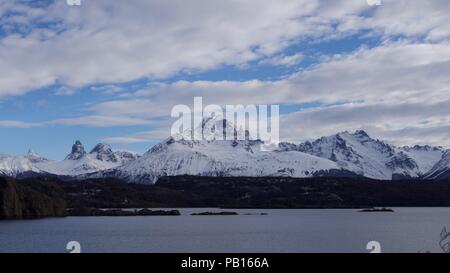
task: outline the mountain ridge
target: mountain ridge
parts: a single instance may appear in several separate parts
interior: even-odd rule
[[[0,154],[0,174],[7,176],[16,177],[39,175],[74,176],[84,174],[97,172],[103,170],[117,167],[131,160],[137,159],[140,155],[136,153],[121,151],[115,151],[107,144],[99,143],[88,153],[80,141],[76,140],[72,147],[71,152],[66,156],[64,160],[58,161],[53,161],[41,156],[32,150],[30,150],[24,155],[15,156],[3,154]]]
[[[88,153],[80,141],[75,141],[70,154],[62,161],[51,161],[32,151],[23,156],[11,156],[0,154],[0,174],[15,177],[32,173],[63,176],[75,179],[113,177],[136,183],[154,183],[161,177],[168,176],[189,175],[219,177],[247,176],[252,177],[285,177],[346,176],[360,176],[374,179],[387,180],[408,179],[427,180],[444,179],[450,177],[450,150],[441,147],[423,146],[395,146],[378,139],[371,138],[367,132],[359,130],[352,133],[346,131],[297,144],[293,143],[283,142],[270,151],[266,151],[264,141],[250,139],[245,131],[245,140],[239,140],[237,130],[232,130],[226,121],[221,121],[226,125],[219,134],[230,131],[234,134],[234,140],[215,140],[215,136],[209,140],[189,140],[193,132],[172,136],[152,147],[141,156],[131,152],[115,151],[107,144],[99,143]],[[213,126],[206,129],[211,131],[218,122],[214,121]],[[202,122],[202,131],[206,126]]]

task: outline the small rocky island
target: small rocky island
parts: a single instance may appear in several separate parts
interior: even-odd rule
[[[77,209],[68,209],[68,216],[77,216],[75,217],[84,216],[178,216],[182,214],[177,210],[167,210],[169,211],[161,210],[151,210],[147,209],[135,210],[110,209],[105,209],[85,208],[81,208]]]
[[[200,213],[193,213],[190,215],[197,216],[225,216],[238,215],[238,213],[234,212],[204,212]]]
[[[389,208],[367,208],[369,209],[365,209],[358,211],[361,212],[394,212],[394,210]]]

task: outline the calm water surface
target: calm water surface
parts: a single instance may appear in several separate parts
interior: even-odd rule
[[[450,231],[450,208],[395,208],[395,213],[359,213],[355,210],[311,210],[307,209],[295,210],[228,210],[242,214],[263,212],[269,215],[209,216],[190,216],[191,212],[221,211],[220,209],[179,209],[183,216],[175,217],[76,217],[23,221],[0,221],[0,252],[66,252],[65,247],[68,241],[79,241],[83,252],[295,252],[367,252],[366,246],[369,241],[377,241],[381,243],[383,252],[442,252],[439,246],[440,233],[444,226]]]

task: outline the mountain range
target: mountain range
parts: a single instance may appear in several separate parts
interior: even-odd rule
[[[80,175],[97,172],[103,170],[116,168],[139,158],[139,154],[133,152],[123,151],[113,151],[110,146],[106,144],[97,144],[88,154],[85,150],[84,147],[80,141],[76,141],[72,148],[72,150],[63,161],[56,161],[48,160],[30,149],[25,155],[19,156],[15,156],[0,154],[0,174],[5,176],[22,177],[39,174],[42,175],[46,174],[51,175],[71,177],[76,177]]]
[[[249,177],[304,177],[327,176],[360,176],[382,180],[414,179],[421,180],[436,180],[450,178],[450,151],[442,147],[422,146],[395,146],[381,140],[371,138],[365,131],[343,132],[298,144],[285,142],[268,151],[262,147],[266,144],[259,140],[237,140],[238,133],[235,129],[234,133],[235,139],[229,140],[205,140],[195,141],[190,139],[188,134],[172,136],[153,147],[143,155],[126,151],[116,151],[106,144],[98,144],[88,154],[80,141],[76,141],[67,157],[61,161],[49,160],[32,151],[22,156],[15,156],[0,154],[0,175],[19,177],[34,175],[51,175],[74,179],[114,177],[130,182],[151,184],[156,182],[160,177],[186,175],[222,177],[244,176]],[[227,127],[223,132],[229,131],[230,123],[220,120]]]

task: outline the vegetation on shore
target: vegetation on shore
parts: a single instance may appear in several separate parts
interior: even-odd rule
[[[32,187],[18,183],[13,179],[4,177],[0,177],[0,219],[27,219],[49,217],[61,217],[66,216],[66,202],[63,190],[56,184],[52,182],[45,183],[37,182]]]
[[[120,210],[126,208],[173,208],[194,207],[247,208],[357,208],[392,207],[450,207],[450,181],[380,181],[363,178],[322,177],[312,178],[297,178],[275,177],[258,178],[242,177],[195,177],[189,176],[163,177],[154,185],[131,184],[115,179],[92,179],[80,181],[63,181],[55,177],[35,177],[17,181],[10,178],[0,178],[0,219],[18,219],[69,215],[76,216],[123,216],[146,215],[177,215],[172,211],[154,211],[150,210],[128,211]],[[104,210],[104,208],[118,208],[115,210]],[[66,207],[71,208],[67,213]]]

